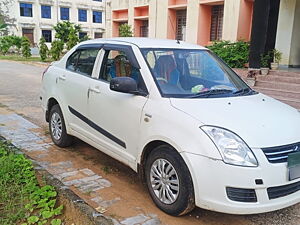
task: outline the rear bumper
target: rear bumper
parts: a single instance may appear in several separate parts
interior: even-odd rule
[[[229,165],[220,160],[216,160],[194,154],[182,153],[183,157],[187,163],[193,179],[195,192],[195,200],[198,207],[220,212],[232,214],[252,214],[268,212],[284,208],[296,204],[300,201],[300,192],[297,188],[294,193],[289,193],[285,196],[273,198],[268,195],[268,188],[294,184],[300,181],[299,179],[288,181],[287,163],[272,164],[268,162],[261,149],[253,149],[254,152],[259,162],[259,166],[254,168]],[[234,201],[229,198],[225,188],[232,188],[253,190],[256,196],[256,200],[252,202]],[[262,180],[263,184],[257,184],[256,180]]]

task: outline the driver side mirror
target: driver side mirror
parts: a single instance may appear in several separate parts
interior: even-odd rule
[[[133,78],[127,77],[116,77],[112,79],[111,78],[110,85],[110,89],[117,92],[133,94],[139,94],[138,88],[137,87],[137,83]]]

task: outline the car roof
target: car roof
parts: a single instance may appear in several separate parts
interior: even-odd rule
[[[180,41],[167,39],[156,39],[146,38],[128,37],[120,38],[122,37],[118,38],[109,38],[105,39],[103,38],[99,39],[95,39],[83,42],[81,43],[86,44],[104,43],[117,44],[130,44],[135,45],[140,48],[168,48],[189,49],[206,49],[206,48],[199,45],[187,43],[187,42]]]

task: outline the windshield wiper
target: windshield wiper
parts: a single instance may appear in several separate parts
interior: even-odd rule
[[[197,93],[193,95],[187,97],[193,98],[206,97],[212,96],[210,95],[215,95],[228,93],[232,93],[232,90],[226,89],[213,89],[206,91]]]
[[[234,92],[233,91],[233,95],[240,95],[249,94],[254,92],[252,89],[248,88],[245,88],[238,90]]]

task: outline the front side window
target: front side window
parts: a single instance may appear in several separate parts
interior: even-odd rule
[[[145,92],[147,91],[139,69],[134,67],[130,62],[127,57],[125,52],[121,51],[113,50],[108,50],[105,52],[105,56],[100,74],[99,79],[109,82],[110,82],[112,78],[119,77],[130,77],[134,79],[137,83],[139,90]]]
[[[60,10],[61,16],[61,20],[69,20],[69,8],[67,8],[61,7]]]
[[[20,3],[20,15],[26,17],[31,17],[33,16],[32,9],[32,4],[26,3]]]
[[[66,69],[82,74],[82,75],[91,76],[93,71],[94,65],[99,49],[86,49],[82,50],[78,50],[70,56],[68,60],[67,59]]]
[[[52,42],[52,31],[50,30],[42,30],[42,35],[46,41],[47,42]]]
[[[102,12],[98,11],[93,11],[93,23],[102,23]]]
[[[222,97],[235,96],[238,94],[249,94],[254,93],[227,65],[207,50],[172,49],[142,49],[142,53],[163,96],[166,97],[191,98],[196,97]]]
[[[78,20],[82,22],[87,22],[87,10],[79,9],[78,12]]]
[[[50,19],[51,17],[51,6],[45,5],[41,5],[41,14],[42,18],[45,18]]]

